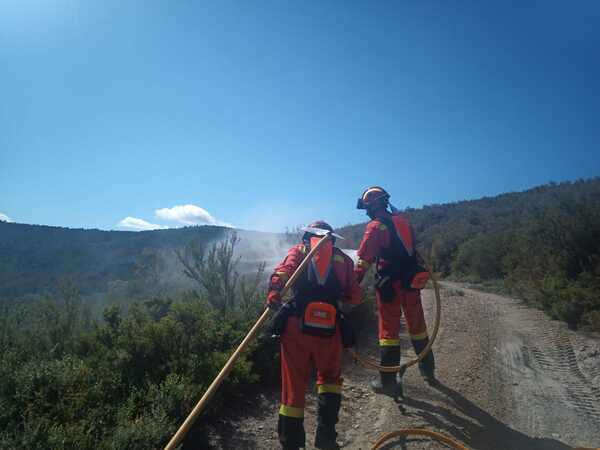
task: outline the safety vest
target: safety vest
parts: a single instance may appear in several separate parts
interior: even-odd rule
[[[325,276],[322,276],[317,269],[316,264],[314,264],[314,260],[309,263],[308,267],[298,279],[292,288],[293,295],[297,308],[302,306],[309,302],[318,300],[330,303],[337,307],[337,301],[341,298],[342,288],[333,268],[333,259],[337,256],[334,248],[334,252],[325,272]]]
[[[296,313],[300,319],[301,329],[304,333],[319,336],[331,336],[335,333],[338,316],[338,301],[341,297],[342,287],[335,273],[333,266],[337,251],[335,247],[326,264],[317,264],[314,259],[309,264],[307,268],[299,278],[292,289]]]
[[[418,263],[415,252],[413,234],[409,222],[404,216],[395,214],[390,217],[377,217],[375,220],[386,226],[390,234],[390,245],[382,250],[378,258],[377,271],[378,275],[383,277],[388,276],[393,280],[401,280],[403,288],[407,289],[411,287],[415,274],[422,270]]]

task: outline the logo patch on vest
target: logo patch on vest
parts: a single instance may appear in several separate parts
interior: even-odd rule
[[[336,319],[337,311],[334,305],[328,303],[315,301],[316,302],[310,302],[306,307],[303,319],[303,327],[305,332],[309,331],[309,334],[318,334],[316,333],[310,333],[311,329],[315,331],[319,330],[329,335],[335,333],[336,325]]]

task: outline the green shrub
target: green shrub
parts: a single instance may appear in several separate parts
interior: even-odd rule
[[[84,314],[75,289],[69,288],[69,296],[41,298],[6,311],[8,318],[0,323],[0,334],[3,338],[0,356],[0,449],[145,449],[162,448],[204,392],[261,312],[264,293],[257,278],[247,280],[206,272],[202,273],[234,284],[235,298],[215,304],[206,297],[208,291],[191,292],[174,299],[155,296],[129,305],[125,312],[121,306],[109,306],[104,310],[102,322],[93,322]],[[272,340],[261,337],[242,356],[211,403],[207,414],[218,414],[227,399],[240,396],[252,385],[275,376],[277,347]],[[216,245],[214,257],[230,259],[235,239]],[[235,270],[235,264],[230,260],[213,266],[213,271]],[[20,326],[11,326],[17,318]]]

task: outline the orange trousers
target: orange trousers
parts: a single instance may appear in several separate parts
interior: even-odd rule
[[[404,313],[411,340],[415,341],[422,340],[428,337],[427,330],[421,299],[420,291],[409,291],[401,289],[401,282],[398,281],[394,283],[395,296],[391,302],[382,302],[378,292],[376,296],[378,311],[378,319],[379,341],[380,346],[392,346],[399,345],[400,319]]]

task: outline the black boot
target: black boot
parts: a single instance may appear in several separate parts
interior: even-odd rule
[[[433,352],[432,348],[426,355],[419,363],[419,370],[421,374],[425,381],[429,384],[436,384],[435,371],[435,361]],[[428,336],[427,338],[416,340],[412,340],[413,347],[417,355],[419,355],[427,345],[429,341]]]
[[[341,403],[341,395],[336,393],[327,392],[318,394],[318,408],[317,427],[315,437],[315,448],[322,450],[337,450],[340,448],[336,441],[337,435],[335,427],[338,421],[338,416]]]
[[[401,394],[401,385],[397,383],[396,373],[392,372],[380,372],[379,377],[375,379],[371,382],[371,387],[374,392],[384,394],[396,398]],[[380,346],[380,357],[381,365],[387,367],[400,365],[400,346]]]
[[[278,429],[279,439],[283,450],[298,450],[302,447],[305,447],[305,432],[303,422],[303,418],[299,418],[287,416],[280,414],[278,422]]]

